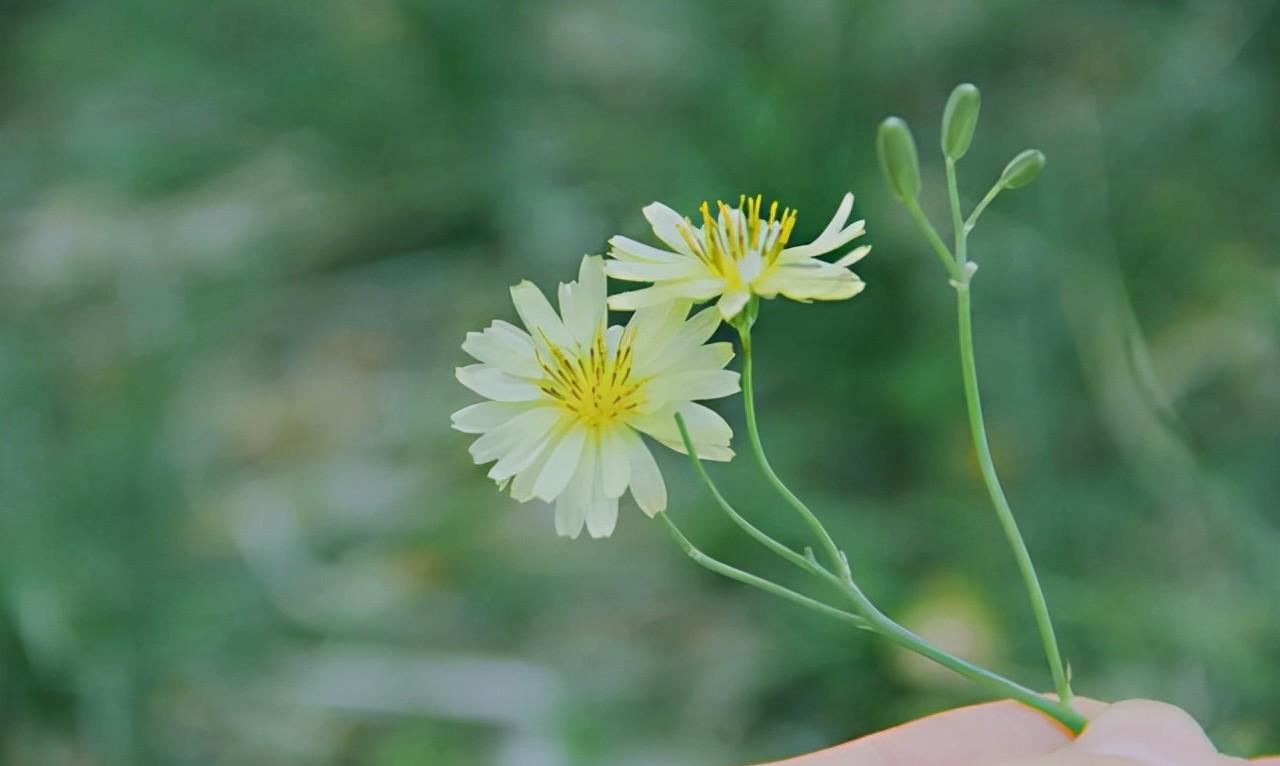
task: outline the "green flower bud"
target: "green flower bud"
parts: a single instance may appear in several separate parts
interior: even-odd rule
[[[907,123],[899,117],[889,117],[880,124],[877,135],[877,150],[882,171],[892,192],[903,202],[915,199],[920,191],[921,183],[918,159],[915,143]]]
[[[1045,156],[1040,150],[1028,149],[1020,153],[1011,160],[1003,171],[999,182],[1004,189],[1016,189],[1027,185],[1033,181],[1042,171],[1046,162]]]
[[[980,110],[980,94],[977,87],[969,83],[958,85],[952,92],[945,106],[942,122],[941,145],[944,155],[952,160],[959,160],[967,152],[974,134]]]

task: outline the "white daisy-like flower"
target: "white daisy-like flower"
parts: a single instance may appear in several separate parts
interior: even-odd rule
[[[864,282],[847,268],[870,252],[869,245],[856,248],[833,263],[817,258],[843,246],[865,232],[865,220],[845,225],[853,207],[853,194],[846,194],[829,224],[817,238],[809,244],[787,247],[796,219],[796,211],[788,208],[779,216],[777,202],[770,204],[767,219],[762,218],[762,197],[741,198],[736,209],[718,201],[716,218],[705,201],[701,207],[701,227],[660,202],[650,204],[642,210],[657,236],[671,251],[650,246],[622,236],[613,236],[606,270],[609,276],[621,280],[654,283],[650,287],[612,296],[608,305],[615,310],[631,310],[681,298],[701,302],[718,297],[718,309],[725,319],[733,319],[747,304],[753,294],[769,299],[781,295],[802,302],[850,299],[864,289]]]
[[[670,301],[636,311],[626,326],[607,326],[606,279],[602,257],[584,257],[577,281],[559,285],[559,315],[536,286],[526,281],[511,288],[514,305],[527,331],[499,319],[482,332],[469,333],[461,348],[481,362],[456,369],[458,380],[488,400],[452,414],[454,429],[483,435],[469,447],[476,464],[497,461],[487,474],[521,503],[535,498],[554,503],[557,534],[577,538],[585,524],[592,538],[609,536],[615,528],[619,499],[629,488],[640,509],[651,516],[666,509],[666,488],[654,458],[640,432],[677,451],[685,452],[674,415],[681,414],[700,458],[729,461],[731,428],[717,413],[693,401],[723,397],[739,391],[739,373],[723,369],[734,356],[731,343],[706,343],[721,321],[713,308],[689,317],[690,300]]]

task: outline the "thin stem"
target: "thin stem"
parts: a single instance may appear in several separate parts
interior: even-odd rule
[[[858,615],[835,608],[760,577],[736,568],[706,554],[692,544],[665,512],[658,515],[679,547],[696,563],[716,573],[778,596],[804,607],[864,630],[870,629],[869,623]]]
[[[740,514],[725,498],[707,472],[692,443],[683,416],[677,413],[675,417],[682,441],[695,471],[722,510],[741,528],[750,536],[786,560],[807,572],[818,576],[837,586],[842,585],[841,581],[830,572],[815,561],[800,554],[770,536],[755,526]]]
[[[958,280],[962,278],[963,273],[949,250],[915,199],[910,199],[905,202],[906,208],[920,230],[924,235],[946,270],[953,279]]]
[[[873,630],[903,648],[921,655],[989,689],[998,696],[1015,700],[1049,715],[1076,733],[1081,732],[1087,720],[1064,700],[1057,702],[1043,697],[1032,690],[1002,676],[949,653],[900,625],[878,609],[853,581],[849,580],[843,586],[856,612],[864,618]]]
[[[993,672],[955,656],[937,647],[883,615],[877,612],[866,615],[873,628],[890,640],[904,648],[917,653],[989,689],[999,696],[1009,698],[1040,711],[1054,718],[1077,734],[1084,729],[1086,719],[1065,701],[1058,702],[1041,696],[1032,690]]]
[[[967,240],[961,218],[955,162],[952,158],[947,157],[945,163],[947,187],[952,219],[953,230],[955,234],[955,261],[963,271],[967,260]]]
[[[973,229],[982,213],[986,208],[998,195],[1004,188],[998,181],[988,192],[975,208],[965,222],[963,228],[966,235]]]
[[[981,474],[997,516],[1012,549],[1028,595],[1058,695],[1063,704],[1069,704],[1072,693],[1064,668],[1047,604],[1028,550],[1019,530],[995,469],[987,437],[978,384],[973,339],[969,288],[966,284],[957,293],[960,352],[965,396],[968,410],[970,431],[977,455]]]
[[[802,517],[822,546],[842,581],[851,582],[851,574],[847,560],[818,518],[781,480],[773,469],[764,451],[758,430],[754,399],[752,348],[750,330],[746,325],[738,325],[743,354],[742,375],[742,385],[745,416],[749,440],[756,458],[767,479],[783,497]]]
[[[965,268],[967,260],[967,238],[971,225],[963,224],[958,192],[954,160],[946,158],[946,173],[957,260],[965,276],[954,284],[957,295],[959,342],[964,390],[971,434],[983,480],[1000,523],[1011,547],[1026,589],[1058,696],[1062,704],[1070,707],[1071,690],[1064,668],[1046,601],[1032,561],[996,472],[988,441],[978,385],[972,326],[971,297],[970,285],[972,273]],[[970,220],[974,222],[981,211],[998,192],[998,184],[976,209]]]

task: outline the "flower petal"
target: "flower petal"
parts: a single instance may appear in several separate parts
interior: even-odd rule
[[[610,255],[618,260],[631,262],[673,264],[685,263],[690,260],[690,255],[663,250],[620,235],[612,237],[609,241],[611,247]]]
[[[581,460],[584,453],[591,450],[585,450],[586,430],[580,426],[574,426],[553,446],[547,460],[535,482],[532,491],[534,496],[548,502],[556,499],[570,483]]]
[[[585,256],[580,264],[579,279],[575,282],[560,285],[559,294],[561,313],[566,328],[575,341],[584,346],[591,344],[597,330],[605,324],[607,311],[605,270],[602,257],[597,256]]]
[[[723,294],[717,304],[717,307],[721,315],[726,321],[734,318],[746,306],[750,299],[751,295],[750,290],[742,289],[731,292],[727,292]]]
[[[692,304],[684,298],[639,308],[633,314],[626,329],[633,339],[633,373],[640,377],[647,377],[655,360],[661,357],[666,348],[680,332],[685,323],[685,319]]]
[[[687,402],[678,408],[670,406],[635,418],[630,422],[634,428],[649,435],[664,445],[682,454],[687,454],[674,417],[677,410],[684,418],[698,456],[704,459],[723,461],[729,461],[734,453],[728,446],[732,437],[732,430],[719,414],[698,403]]]
[[[493,400],[507,402],[533,401],[543,396],[542,392],[531,380],[516,377],[486,364],[475,364],[456,368],[455,374],[458,381],[480,395]]]
[[[709,300],[717,295],[724,289],[724,279],[716,277],[699,278],[659,283],[649,287],[609,296],[608,305],[610,309],[621,311],[627,311],[663,303],[678,299],[688,299],[698,302]]]
[[[535,354],[533,342],[528,334],[507,323],[495,322],[482,332],[468,332],[462,347],[463,351],[480,361],[517,377],[536,378],[540,377],[541,373]]]
[[[711,370],[678,370],[659,375],[645,386],[645,394],[650,411],[668,402],[713,399],[732,395],[740,391],[739,373],[735,371],[717,369]]]
[[[667,505],[667,491],[662,475],[652,454],[641,438],[633,430],[625,429],[622,438],[625,443],[630,463],[630,486],[632,495],[640,509],[650,517],[665,510]]]
[[[528,502],[534,499],[533,488],[536,481],[546,464],[552,451],[551,446],[559,441],[562,435],[562,431],[553,431],[549,436],[547,444],[540,450],[536,459],[514,476],[510,485],[510,493],[512,498],[521,503]]]
[[[844,226],[852,209],[854,201],[854,197],[852,193],[847,192],[842,199],[840,205],[830,221],[821,234],[816,238],[815,242],[821,242],[833,236],[844,228]]]
[[[676,252],[689,257],[695,257],[681,233],[690,234],[689,225],[676,211],[661,203],[655,202],[645,207],[642,211],[657,237]]]
[[[837,233],[823,240],[816,240],[811,243],[784,249],[779,255],[778,260],[780,264],[792,263],[813,257],[819,256],[837,249],[865,233],[865,220],[859,220]]]
[[[695,346],[687,349],[679,348],[672,348],[668,363],[653,373],[657,374],[673,370],[719,370],[724,368],[733,358],[735,354],[733,344],[728,342],[718,342],[711,344]]]
[[[476,463],[480,464],[505,457],[512,452],[530,448],[538,439],[546,434],[559,416],[554,407],[535,407],[520,414],[498,427],[486,433],[474,442],[469,449]]]
[[[464,433],[480,434],[497,428],[528,409],[538,405],[526,402],[508,402],[486,401],[464,407],[451,415],[451,422],[454,429]]]
[[[586,504],[573,493],[566,492],[557,499],[555,506],[555,527],[557,535],[575,540],[580,534],[585,521],[586,511]]]
[[[555,517],[557,535],[577,539],[581,531],[594,496],[594,485],[596,481],[593,449],[583,449],[580,453],[566,486],[557,499]]]
[[[555,435],[555,426],[562,417],[555,407],[542,407],[532,412],[539,414],[540,418],[528,418],[519,427],[522,434],[519,442],[513,445],[491,468],[487,475],[492,480],[502,482],[510,479],[537,461],[547,449]],[[518,418],[510,422],[517,423]]]
[[[873,248],[869,245],[863,245],[852,250],[847,254],[831,264],[834,266],[846,268],[856,263],[866,256]]]
[[[865,283],[853,273],[844,268],[814,259],[809,259],[799,263],[780,265],[763,279],[758,288],[762,295],[775,295],[780,293],[789,298],[801,301],[824,300],[841,300],[853,297],[864,289]]]
[[[603,480],[598,476],[594,483],[592,499],[586,515],[586,526],[591,537],[597,539],[611,536],[616,526],[619,501],[619,497],[608,497],[603,490]],[[597,461],[597,472],[601,469]]]
[[[537,344],[544,344],[544,338],[559,346],[568,346],[571,342],[571,338],[561,319],[556,313],[541,291],[532,282],[524,281],[511,288],[511,292],[513,303],[522,321]]]
[[[600,468],[602,489],[605,497],[616,499],[625,493],[630,479],[630,463],[623,435],[629,430],[625,425],[601,430],[598,445],[599,453],[597,461]]]
[[[711,273],[702,262],[691,258],[682,258],[680,262],[672,263],[631,262],[619,260],[611,260],[606,265],[606,271],[609,277],[625,281],[642,282],[654,282],[676,280],[686,280],[706,276]]]

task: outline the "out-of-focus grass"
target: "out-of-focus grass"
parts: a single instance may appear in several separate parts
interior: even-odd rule
[[[119,3],[0,3],[0,724],[0,761],[16,764],[701,764],[759,759],[816,747],[974,698],[975,690],[897,657],[880,644],[721,581],[692,566],[632,507],[609,542],[555,540],[547,507],[513,508],[471,464],[447,414],[471,399],[451,378],[463,332],[512,313],[503,288],[524,276],[549,287],[614,232],[646,237],[639,208],[656,197],[685,210],[701,200],[759,191],[800,208],[800,235],[816,234],[844,190],[853,189],[876,251],[859,269],[870,287],[859,299],[831,306],[768,303],[758,330],[763,428],[779,464],[846,544],[865,588],[887,607],[1031,685],[1049,685],[1013,569],[971,463],[961,411],[950,289],[882,187],[871,152],[874,127],[889,112],[911,120],[932,175],[941,102],[958,80],[982,86],[986,111],[961,177],[971,205],[1013,152],[1034,144],[1050,157],[1036,185],[1001,199],[975,237],[978,352],[995,454],[1041,570],[1079,692],[1097,697],[1158,696],[1189,708],[1235,754],[1280,749],[1280,333],[1279,18],[1271,3],[862,3],[287,1],[127,0]],[[716,514],[678,459],[664,460],[676,515],[711,553],[783,578],[788,576]],[[760,525],[799,545],[801,532],[742,460],[715,473]]]

